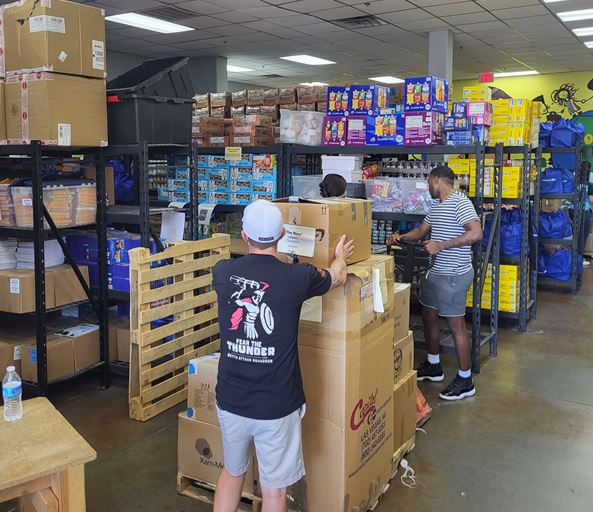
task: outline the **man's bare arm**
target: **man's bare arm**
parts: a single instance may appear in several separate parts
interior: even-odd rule
[[[483,235],[481,224],[479,221],[475,220],[464,225],[465,232],[461,235],[453,239],[441,242],[442,249],[447,249],[468,246],[470,246],[482,239]]]

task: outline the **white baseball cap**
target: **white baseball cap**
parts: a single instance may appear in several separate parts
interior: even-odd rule
[[[279,209],[271,202],[264,200],[258,200],[248,205],[245,209],[242,220],[244,233],[253,241],[263,243],[271,243],[275,242],[281,238],[283,231],[283,224],[282,215]]]

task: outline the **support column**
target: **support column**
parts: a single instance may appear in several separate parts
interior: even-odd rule
[[[223,92],[227,91],[228,85],[227,68],[227,60],[225,57],[214,56],[210,57],[195,57],[190,59],[190,69],[195,93],[219,92]]]
[[[428,74],[446,79],[451,85],[453,80],[453,33],[448,30],[443,30],[439,31],[434,31],[429,33],[429,56]]]

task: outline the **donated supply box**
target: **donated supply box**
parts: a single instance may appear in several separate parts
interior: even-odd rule
[[[331,199],[307,200],[300,199],[296,202],[290,202],[286,199],[279,200],[274,203],[281,210],[286,231],[286,235],[279,242],[279,252],[298,255],[301,262],[310,263],[320,268],[329,268],[335,257],[335,248],[340,238],[344,233],[349,239],[354,240],[355,251],[348,263],[356,263],[369,258],[371,254],[372,211],[370,201],[357,199],[335,198]]]
[[[408,375],[413,370],[414,356],[414,343],[412,331],[409,331],[407,335],[402,339],[398,340],[394,339],[393,349],[394,351],[394,383],[398,381],[401,378]]]
[[[40,1],[36,0],[24,0],[3,6],[4,54],[7,75],[29,71],[47,71],[102,79],[106,77],[105,18],[105,10],[87,5],[61,0]]]
[[[405,79],[405,92],[404,97],[405,102],[404,106],[405,112],[437,112],[446,113],[448,109],[449,86],[447,80],[432,76],[423,76]]]
[[[410,371],[408,374],[395,383],[393,390],[393,409],[394,413],[393,420],[393,453],[397,453],[401,446],[408,442],[415,437],[416,425],[416,408],[417,380],[416,371]]]
[[[393,449],[392,429],[393,417],[393,301],[389,296],[387,284],[393,281],[393,260],[391,256],[383,256],[348,267],[348,279],[346,285],[333,290],[323,297],[314,299],[304,310],[299,327],[299,355],[308,409],[303,420],[303,446],[307,480],[309,510],[351,512],[365,510],[377,500],[390,478]],[[384,286],[381,278],[374,277],[385,275]]]
[[[188,396],[187,417],[199,421],[205,422],[214,425],[219,425],[216,404],[216,390],[218,367],[220,357],[219,353],[190,360],[188,367]]]
[[[378,85],[350,85],[349,104],[349,113],[355,115],[374,114],[389,107],[389,90],[387,87]]]
[[[394,339],[397,341],[407,336],[409,328],[410,308],[410,293],[411,285],[408,283],[394,283],[395,309],[395,330]]]
[[[15,75],[7,77],[5,89],[7,140],[14,144],[28,143],[32,140],[39,140],[48,145],[71,146],[107,146],[107,132],[106,95],[105,82],[100,80],[46,72]]]

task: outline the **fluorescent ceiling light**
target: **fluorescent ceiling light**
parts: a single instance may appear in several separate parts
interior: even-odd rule
[[[380,76],[376,77],[372,77],[368,79],[370,80],[382,83],[391,84],[403,83],[406,81],[405,80],[392,76]]]
[[[527,71],[503,72],[504,73],[494,73],[494,78],[513,77],[520,76],[537,75],[540,73],[539,72],[535,70],[529,70]]]
[[[593,41],[588,41],[584,43],[586,47],[591,48],[593,48]]]
[[[573,29],[573,32],[578,36],[592,36],[593,34],[593,27],[584,27],[586,28],[581,28]]]
[[[194,28],[188,27],[151,17],[135,13],[125,13],[123,14],[108,16],[104,19],[114,22],[139,28],[167,34],[190,31],[194,30]]]
[[[232,72],[250,72],[255,70],[247,68],[227,64],[227,71]]]
[[[586,9],[580,10],[569,11],[557,13],[558,17],[564,22],[569,22],[576,21],[593,19],[593,9]]]
[[[330,85],[328,83],[320,82],[312,81],[314,82],[304,82],[299,84],[299,85],[306,86],[326,86]]]
[[[308,55],[304,54],[300,55],[294,55],[290,56],[280,57],[282,59],[304,64],[311,65],[324,65],[335,64],[335,62],[328,60]]]

